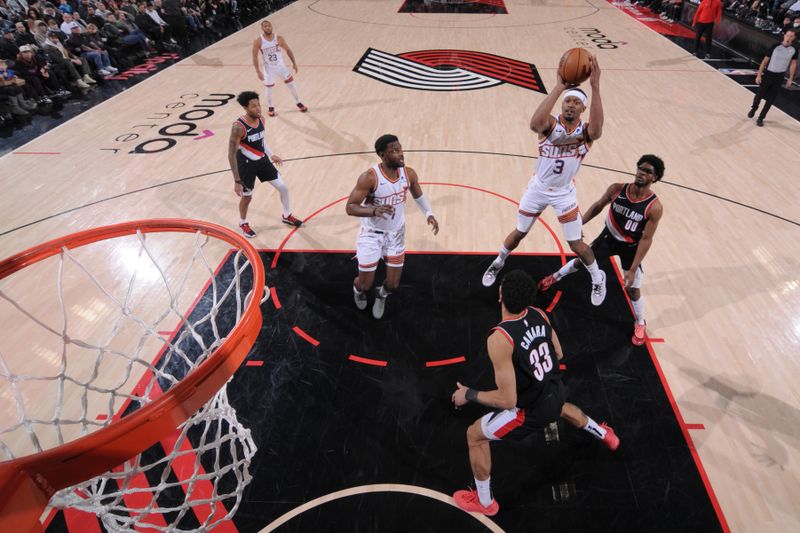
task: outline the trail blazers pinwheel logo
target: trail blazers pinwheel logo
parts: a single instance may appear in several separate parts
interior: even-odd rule
[[[534,64],[481,52],[462,50],[427,50],[403,53],[396,55],[369,48],[354,68],[355,72],[394,86],[427,91],[458,91],[482,89],[507,83],[538,92],[547,93]]]

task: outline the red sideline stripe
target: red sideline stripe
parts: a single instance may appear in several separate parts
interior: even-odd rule
[[[64,514],[64,518],[69,532],[94,533],[99,533],[102,531],[100,527],[97,515],[71,508],[67,508],[63,510]]]
[[[648,337],[649,342],[654,343],[663,343],[666,341],[662,338],[652,338]]]
[[[24,152],[18,151],[16,152],[11,152],[15,155],[59,155],[62,153],[60,152]]]
[[[459,363],[465,361],[465,357],[461,356],[459,357],[441,360],[429,361],[426,362],[426,367],[435,367],[442,366]]]
[[[701,461],[688,430],[687,426],[678,407],[651,343],[647,342],[645,344],[663,387],[683,434],[688,447],[707,492],[712,505],[715,510],[723,532],[730,533],[730,528],[728,525],[720,505],[707,474]],[[616,261],[611,262],[620,285],[624,286],[622,276]],[[633,309],[626,292],[623,292],[633,315]]]
[[[693,430],[704,430],[705,428],[703,424],[697,423],[699,424],[686,424],[686,429]]]
[[[546,312],[549,313],[553,311],[560,299],[562,294],[562,290],[558,290],[554,298],[551,303],[550,303],[546,309]]]
[[[263,366],[264,362],[265,361],[254,360],[250,360],[245,363],[245,366],[251,366],[258,367]]]
[[[275,287],[270,287],[271,299],[276,309],[280,309],[282,306],[278,297]]]
[[[562,364],[559,364],[559,369],[562,371],[566,370],[566,365]]]
[[[378,360],[356,356],[351,354],[348,358],[349,360],[366,364],[375,366],[379,366],[384,367],[388,365],[387,361]]]
[[[297,326],[293,326],[293,331],[299,336],[314,346],[318,346],[320,343],[318,340],[312,337],[307,333]]]

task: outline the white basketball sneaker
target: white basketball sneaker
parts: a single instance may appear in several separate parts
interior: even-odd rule
[[[601,305],[605,298],[607,293],[606,286],[606,275],[604,271],[601,271],[601,282],[596,284],[592,282],[591,291],[591,301],[594,306],[598,306]]]
[[[493,261],[483,275],[482,280],[482,285],[486,287],[490,287],[495,283],[498,274],[502,269],[504,265],[502,264],[498,265]]]
[[[356,307],[360,310],[366,309],[367,305],[367,297],[366,292],[359,292],[353,285],[353,294]]]

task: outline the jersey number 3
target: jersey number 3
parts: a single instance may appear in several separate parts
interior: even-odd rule
[[[561,174],[563,170],[564,165],[564,161],[560,159],[557,159],[554,163],[553,173],[556,174]]]
[[[538,347],[533,349],[530,353],[530,363],[534,376],[538,381],[542,381],[545,375],[553,369],[553,363],[550,352],[549,345],[547,342],[541,342]]]

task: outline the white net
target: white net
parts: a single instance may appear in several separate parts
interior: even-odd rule
[[[0,459],[8,460],[56,447],[88,434],[130,414],[164,394],[206,360],[226,338],[243,314],[253,283],[253,270],[243,251],[204,233],[141,233],[100,241],[77,249],[61,249],[59,254],[29,267],[0,281],[0,315],[5,326],[0,345]],[[244,488],[250,480],[249,465],[256,449],[248,430],[239,423],[224,386],[208,403],[162,441],[107,474],[57,493],[51,500],[51,507],[76,507],[98,515],[110,531],[142,529],[170,531],[205,531],[231,517],[238,507]]]

